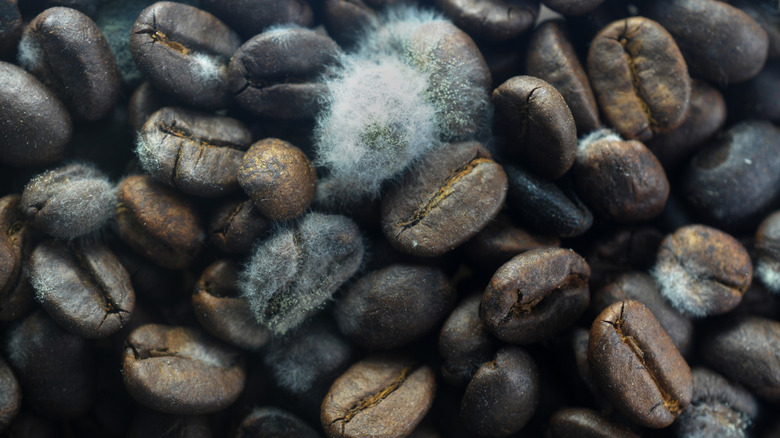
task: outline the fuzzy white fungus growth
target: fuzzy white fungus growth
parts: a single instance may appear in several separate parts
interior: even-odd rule
[[[759,259],[756,268],[756,274],[768,290],[775,293],[780,293],[780,263],[770,261],[763,259]]]
[[[657,266],[650,272],[659,286],[661,293],[678,312],[695,317],[704,317],[712,313],[716,308],[716,303],[710,300],[711,296],[694,292],[702,289],[700,283],[708,278],[705,269],[701,269],[701,274],[697,275],[695,270],[687,269],[676,263],[664,263]]]

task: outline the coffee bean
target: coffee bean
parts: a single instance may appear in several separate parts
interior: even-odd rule
[[[355,343],[367,349],[390,349],[403,346],[425,335],[444,319],[456,304],[456,294],[446,275],[439,269],[425,266],[403,265],[392,265],[368,274],[349,287],[335,308],[335,318],[342,333]]]
[[[120,238],[138,253],[149,259],[158,265],[167,269],[179,269],[187,266],[197,257],[203,246],[203,229],[200,219],[191,203],[176,192],[156,182],[150,176],[136,175],[125,178],[117,187],[118,201],[116,209],[116,220]]]
[[[225,203],[216,209],[212,216],[208,227],[209,241],[223,251],[236,254],[244,254],[249,252],[254,244],[270,231],[272,222],[260,213],[258,209],[251,200],[238,200]]]
[[[478,2],[471,0],[436,0],[436,5],[460,28],[475,38],[495,42],[511,40],[531,29],[536,21],[539,11],[539,3],[534,0],[493,0]]]
[[[726,92],[726,96],[729,117],[733,120],[765,119],[776,124],[780,122],[780,60],[768,61],[759,74],[747,81],[729,86]]]
[[[550,419],[549,426],[547,432],[549,438],[572,438],[576,437],[585,438],[638,438],[639,436],[628,428],[624,426],[611,421],[592,409],[580,408],[566,408],[555,412]]]
[[[256,35],[275,25],[296,25],[304,27],[311,26],[313,21],[312,9],[306,1],[302,0],[201,0],[202,7],[226,22],[231,27],[246,39]]]
[[[659,249],[657,261],[653,273],[664,297],[680,312],[696,317],[702,317],[726,313],[737,306],[752,280],[753,269],[749,255],[743,246],[733,237],[716,229],[701,225],[692,225],[679,229],[665,238]]]
[[[563,97],[553,86],[542,80],[531,76],[516,76],[503,83],[493,92],[491,99],[496,108],[496,118],[507,130],[507,154],[518,156],[539,174],[550,179],[560,178],[572,166],[577,145],[577,133],[573,117]]]
[[[767,288],[774,292],[780,292],[780,210],[768,216],[761,224],[756,233],[755,242],[757,257],[756,275]]]
[[[205,197],[223,196],[238,189],[237,174],[241,160],[252,141],[251,132],[244,124],[235,119],[207,114],[179,108],[165,107],[150,115],[139,134],[136,152],[144,169],[157,180],[176,188],[185,193]]]
[[[690,369],[669,337],[649,310],[639,302],[630,300],[615,303],[608,307],[597,317],[592,326],[589,339],[588,360],[594,377],[604,394],[623,415],[633,422],[648,428],[662,428],[670,425],[691,402],[693,381]]]
[[[529,354],[517,347],[508,346],[499,349],[492,361],[482,364],[468,385],[461,403],[460,416],[466,428],[477,436],[486,437],[500,437],[510,435],[522,429],[534,413],[538,405],[541,391],[537,366]]]
[[[566,16],[572,15],[573,16],[582,15],[592,11],[600,5],[604,0],[542,0],[543,4],[552,10]]]
[[[26,28],[19,44],[19,64],[44,83],[56,94],[69,110],[75,121],[94,121],[104,118],[112,111],[118,100],[120,92],[120,79],[118,70],[109,46],[100,29],[88,16],[74,9],[62,7],[54,7],[46,10],[33,19]]]
[[[670,189],[668,180],[661,164],[648,148],[636,140],[623,140],[609,130],[598,130],[580,141],[572,170],[578,193],[589,207],[597,214],[612,221],[625,223],[647,221],[661,214],[668,198]]]
[[[327,92],[325,86],[316,80],[329,67],[337,62],[341,52],[337,43],[327,36],[308,29],[288,28],[273,29],[255,36],[240,47],[233,56],[228,67],[228,77],[230,89],[236,101],[245,109],[260,117],[291,119],[312,118],[320,109],[323,94]]]
[[[49,89],[31,75],[15,65],[0,61],[0,141],[0,162],[13,166],[39,166],[53,163],[61,159],[65,151],[65,147],[70,140],[72,132],[72,124],[66,108]]]
[[[165,413],[190,415],[216,412],[225,409],[233,403],[243,390],[245,381],[245,370],[243,358],[234,350],[223,345],[194,329],[153,324],[148,324],[135,329],[127,339],[122,368],[123,377],[128,393],[137,401],[145,406]]]
[[[496,215],[503,204],[506,194],[506,175],[500,165],[494,162],[486,149],[477,142],[450,144],[439,148],[430,153],[410,171],[400,184],[388,193],[382,201],[382,227],[385,237],[397,250],[413,255],[434,256],[443,254],[453,249],[475,235]]]
[[[309,206],[314,198],[317,179],[315,170],[306,156],[300,149],[285,141],[271,138],[255,142],[243,157],[239,166],[237,174],[238,183],[258,208],[261,214],[273,220],[290,220],[302,214]]]
[[[24,28],[21,14],[17,5],[17,0],[3,0],[0,4],[0,55],[5,55],[9,50],[17,45],[23,29]]]
[[[601,287],[616,276],[631,270],[648,270],[655,265],[660,244],[665,235],[655,228],[646,226],[616,229],[609,234],[596,241],[592,247],[586,258],[591,270],[590,284],[593,290]]]
[[[493,276],[483,295],[480,311],[480,315],[491,333],[503,341],[514,344],[528,344],[549,338],[571,325],[587,308],[589,300],[587,282],[591,271],[584,259],[571,250],[556,248],[530,250],[515,257],[500,268]]]
[[[31,231],[28,223],[23,216],[19,207],[20,195],[7,195],[0,198],[0,241],[0,321],[10,321],[18,319],[25,315],[32,307],[33,301],[33,295],[29,280],[29,273],[25,268],[31,247]]]
[[[259,438],[271,436],[281,438],[315,438],[319,437],[318,433],[299,418],[291,413],[275,407],[262,407],[255,409],[243,419],[236,433],[235,438]]]
[[[778,24],[778,18],[780,18],[780,7],[777,3],[770,0],[737,0],[729,2],[729,4],[741,10],[754,20],[767,32],[768,38],[768,59],[774,59],[780,57],[780,24]]]
[[[21,405],[21,389],[17,380],[8,364],[2,359],[0,359],[0,431],[5,431],[14,420],[19,412]]]
[[[567,336],[566,341],[567,346],[571,351],[569,358],[574,360],[574,367],[569,367],[569,369],[575,372],[570,375],[574,378],[574,384],[585,388],[589,394],[588,402],[593,401],[594,405],[598,407],[602,413],[612,413],[615,409],[606,398],[594,378],[588,359],[589,330],[583,327],[575,326],[570,331]]]
[[[127,438],[143,438],[153,436],[164,438],[212,438],[212,429],[209,423],[209,417],[202,415],[172,415],[141,407],[136,413],[133,419],[127,434]]]
[[[111,216],[116,199],[113,185],[101,171],[89,165],[83,164],[71,164],[42,173],[30,181],[23,191],[19,207],[32,225],[53,237],[70,239],[96,232],[105,225]]]
[[[155,3],[142,11],[132,28],[130,39],[132,55],[138,67],[156,88],[189,105],[209,110],[227,107],[231,102],[227,79],[227,66],[230,58],[240,45],[240,38],[222,22],[207,12],[185,4],[162,1]]]
[[[343,46],[349,46],[354,44],[358,38],[360,29],[364,28],[373,20],[377,18],[377,12],[363,0],[324,0],[324,23],[329,35],[330,35]]]
[[[529,75],[537,77],[547,82],[560,92],[571,112],[579,133],[584,134],[600,127],[597,103],[588,78],[571,43],[569,34],[566,29],[566,23],[559,20],[550,20],[543,23],[536,28],[528,44],[528,52],[526,58],[526,68]],[[576,1],[571,3],[583,5],[594,2]]]
[[[436,385],[434,371],[427,366],[417,364],[411,359],[404,356],[383,354],[371,356],[355,364],[333,383],[322,404],[321,421],[326,434],[330,438],[340,438],[366,436],[402,437],[409,435],[426,414],[432,404]]]
[[[128,103],[128,119],[130,126],[133,131],[141,131],[146,120],[156,111],[164,107],[173,105],[173,100],[158,92],[154,89],[150,82],[145,81],[135,89]]]
[[[121,328],[131,317],[134,308],[135,298],[128,273],[113,253],[106,247],[100,244],[71,243],[67,244],[55,241],[43,241],[33,251],[30,258],[30,270],[31,282],[36,291],[36,298],[55,321],[71,333],[87,338],[100,338],[109,336]]]

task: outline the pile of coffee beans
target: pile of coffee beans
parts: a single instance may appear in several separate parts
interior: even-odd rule
[[[780,438],[780,3],[774,0],[261,0],[0,0],[0,437],[437,437]]]

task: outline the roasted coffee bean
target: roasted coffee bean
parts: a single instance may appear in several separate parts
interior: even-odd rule
[[[526,60],[526,69],[528,74],[542,79],[552,85],[563,97],[573,116],[578,132],[584,134],[600,127],[598,109],[593,91],[587,76],[570,41],[565,22],[558,20],[551,20],[543,23],[535,30],[529,42]],[[577,1],[568,3],[581,4],[590,3],[583,1]]]
[[[36,78],[15,65],[0,61],[0,146],[0,162],[13,166],[39,166],[54,163],[62,158],[72,133],[72,122],[67,110],[54,93],[41,83]]]
[[[655,265],[659,246],[665,235],[655,228],[647,226],[618,229],[598,240],[593,244],[586,258],[591,270],[591,283],[593,289],[601,287],[616,276],[628,271],[637,270],[648,270]]]
[[[468,384],[461,403],[460,416],[466,428],[475,435],[482,437],[501,437],[513,434],[522,429],[534,413],[538,405],[541,391],[539,374],[535,362],[529,354],[517,347],[507,346],[498,350],[493,360],[482,365]]]
[[[317,179],[315,170],[306,156],[300,149],[283,140],[271,138],[255,142],[243,157],[238,168],[237,175],[238,182],[242,189],[252,200],[262,214],[273,220],[290,220],[302,214],[309,206],[314,198]]]
[[[756,234],[755,241],[755,247],[757,254],[757,258],[756,275],[767,288],[773,292],[780,292],[780,211],[777,211],[767,217],[761,224]]]
[[[560,240],[556,237],[538,235],[514,226],[506,215],[499,214],[494,221],[490,222],[487,226],[474,237],[464,244],[466,256],[471,264],[485,270],[485,272],[493,272],[516,255],[534,249],[560,246]]]
[[[112,334],[123,327],[131,318],[135,303],[135,297],[128,274],[111,250],[101,244],[77,242],[68,244],[55,241],[45,241],[36,246],[30,257],[30,272],[31,282],[36,292],[36,297],[43,307],[56,322],[71,333],[87,338],[102,338]]]
[[[622,425],[612,422],[597,412],[591,409],[581,408],[566,408],[555,412],[550,419],[546,437],[552,438],[639,438],[639,436],[628,428]]]
[[[729,230],[755,226],[780,200],[780,142],[776,141],[780,133],[780,129],[767,121],[747,121],[735,125],[694,156],[685,172],[681,185],[682,195],[690,207],[704,219],[708,224]]]
[[[424,157],[397,186],[386,195],[382,202],[382,229],[387,240],[398,250],[412,255],[435,256],[448,252],[475,235],[498,214],[506,195],[507,180],[504,170],[492,160],[488,151],[478,142],[448,144],[435,150]]]
[[[187,266],[197,257],[203,246],[204,234],[200,219],[191,203],[176,192],[154,181],[151,177],[143,175],[134,175],[124,179],[118,186],[118,203],[116,207],[116,219],[119,236],[135,251],[162,267],[168,269],[179,269]]]
[[[231,101],[227,78],[227,65],[230,58],[240,45],[240,38],[222,22],[207,12],[185,4],[162,1],[154,4],[143,10],[133,26],[130,37],[130,46],[133,57],[138,67],[156,88],[189,105],[203,109],[219,109],[228,106]]]
[[[311,118],[319,111],[323,95],[327,92],[325,86],[317,82],[318,77],[330,66],[337,62],[341,52],[337,43],[327,36],[308,29],[284,27],[270,30],[255,36],[240,47],[233,56],[228,67],[229,89],[240,106],[258,116],[271,118],[292,119]]]
[[[634,17],[614,22],[599,32],[591,44],[588,54],[588,74],[601,109],[607,122],[626,139],[650,140],[654,134],[668,132],[682,124],[687,113],[691,91],[691,84],[686,64],[673,37],[658,23],[642,17]]]
[[[258,209],[251,200],[239,200],[237,201],[230,201],[217,208],[212,217],[208,226],[209,242],[228,253],[243,254],[248,253],[256,242],[270,231],[272,222],[260,213]]]
[[[530,76],[517,76],[501,84],[493,93],[491,99],[496,108],[497,121],[507,128],[507,154],[516,155],[537,173],[549,179],[559,178],[572,166],[577,145],[577,132],[572,114],[563,97],[552,85],[538,78]]]
[[[275,25],[296,25],[304,27],[310,26],[314,20],[312,10],[306,0],[203,0],[200,3],[202,7],[226,22],[230,26],[246,39],[256,35]]]
[[[631,140],[623,140],[609,130],[598,130],[580,141],[572,171],[578,192],[585,202],[597,214],[611,221],[625,223],[647,221],[661,214],[668,198],[670,189],[666,174],[661,164],[651,151],[639,141]]]
[[[582,327],[575,326],[568,334],[567,339],[567,345],[571,350],[574,361],[574,369],[576,372],[576,377],[575,381],[577,385],[583,384],[588,391],[590,396],[588,401],[593,400],[602,413],[610,413],[614,411],[614,408],[606,398],[599,387],[593,376],[588,359],[589,330]]]
[[[213,435],[208,416],[202,415],[173,415],[160,412],[145,408],[140,408],[136,413],[133,419],[127,434],[127,438],[144,438],[153,436],[163,438],[211,438]]]
[[[384,354],[369,357],[353,365],[333,383],[322,404],[321,415],[322,426],[328,438],[339,438],[369,436],[400,437],[409,435],[430,409],[435,392],[436,384],[434,371],[427,366],[417,364],[410,358],[403,356]]]
[[[16,46],[22,33],[23,27],[22,17],[17,5],[18,0],[4,0],[0,2],[0,55],[3,55],[12,48]]]
[[[21,390],[19,384],[10,367],[6,364],[5,360],[0,359],[0,431],[5,431],[14,420],[18,414],[21,404]]]
[[[552,10],[566,16],[574,16],[586,14],[597,8],[604,0],[542,0],[543,4]]]
[[[643,272],[632,271],[620,275],[593,294],[591,298],[591,308],[594,314],[598,314],[606,308],[616,302],[630,300],[639,301],[649,309],[672,340],[677,348],[683,356],[687,356],[693,347],[694,333],[694,327],[691,319],[676,311],[664,298],[661,294],[659,287],[651,275]]]
[[[19,207],[29,222],[35,227],[56,238],[70,239],[98,231],[111,218],[116,198],[113,185],[101,171],[89,165],[83,164],[72,164],[42,173],[30,181],[23,191]]]
[[[28,279],[28,271],[25,267],[30,250],[30,228],[19,207],[20,195],[7,195],[0,198],[0,321],[10,321],[20,318],[31,309],[33,303],[32,299],[33,295]]]
[[[707,436],[729,438],[736,438],[748,436],[748,431],[758,414],[759,406],[757,401],[752,394],[740,386],[733,384],[718,374],[705,368],[694,368],[692,372],[693,376],[693,396],[691,405],[686,408],[674,424],[675,433],[681,438],[692,438],[702,436]]]
[[[437,268],[422,266],[395,264],[370,273],[360,279],[348,289],[336,306],[335,317],[341,331],[346,337],[362,347],[375,350],[380,349],[385,350],[404,346],[428,333],[443,320],[456,304],[456,293],[444,272]]]
[[[210,197],[226,195],[238,189],[237,174],[241,160],[252,141],[251,131],[241,122],[231,118],[211,115],[181,108],[164,107],[150,116],[139,133],[136,152],[144,169],[157,180],[192,195]]]
[[[324,0],[324,23],[329,35],[341,44],[348,46],[354,44],[358,39],[360,29],[364,28],[373,20],[377,18],[376,11],[363,0]]]
[[[146,120],[156,111],[164,107],[174,105],[173,100],[155,90],[150,82],[146,81],[139,85],[133,93],[128,103],[128,120],[131,128],[134,132],[141,131]]]
[[[145,406],[165,413],[189,415],[211,413],[225,409],[234,402],[244,388],[245,378],[244,362],[238,352],[221,344],[195,329],[154,324],[148,324],[135,329],[126,340],[126,347],[123,357],[123,377],[128,393],[137,401]]]
[[[728,312],[738,305],[744,293],[751,284],[753,271],[749,254],[739,242],[729,235],[716,229],[701,225],[691,225],[679,229],[665,238],[661,245],[653,274],[661,289],[661,293],[680,312],[696,317],[716,315]]]
[[[663,0],[646,2],[641,10],[644,15],[658,22],[671,33],[685,56],[692,74],[712,82],[725,84],[744,81],[758,74],[762,68],[767,57],[768,45],[767,35],[760,25],[739,9],[723,1],[711,0]]]
[[[699,358],[708,366],[734,381],[743,384],[754,394],[763,399],[774,403],[780,400],[780,363],[776,359],[776,353],[780,347],[780,323],[769,319],[751,316],[742,318],[712,327],[710,332],[704,334],[700,347]]]
[[[63,330],[40,309],[21,321],[9,331],[6,347],[8,360],[19,380],[26,405],[42,415],[54,419],[74,418],[85,413],[91,408],[95,398],[95,383],[93,358],[89,345],[85,339],[73,335]]]
[[[531,29],[536,21],[539,11],[539,3],[535,0],[491,0],[485,1],[463,0],[436,0],[436,4],[457,26],[475,38],[495,42],[511,40]]]
[[[469,382],[482,364],[490,360],[499,346],[498,341],[492,337],[484,323],[479,316],[479,309],[482,297],[482,293],[475,293],[462,300],[445,321],[440,332],[438,343],[438,349],[442,359],[441,374],[446,382],[454,386],[465,387]]]
[[[237,438],[261,438],[266,437],[289,438],[319,438],[318,433],[298,417],[291,413],[275,407],[261,407],[255,409],[242,420],[234,437]]]
[[[554,183],[534,175],[522,167],[511,165],[504,165],[508,180],[507,205],[514,219],[531,229],[540,233],[563,237],[574,237],[584,233],[593,225],[593,215],[579,198],[570,183],[564,180],[559,183],[560,187]]]
[[[587,308],[589,301],[589,294],[587,284],[590,270],[584,259],[571,250],[556,248],[548,248],[529,251],[516,256],[496,271],[484,293],[481,304],[480,315],[491,333],[505,342],[516,344],[528,344],[549,338],[571,325]]]
[[[594,321],[590,334],[588,356],[591,371],[601,390],[617,409],[630,420],[645,427],[662,428],[670,425],[691,402],[693,381],[690,368],[650,310],[639,302],[630,300],[615,303],[605,309]]]
[[[94,121],[104,118],[112,111],[118,100],[120,92],[120,79],[119,72],[108,44],[98,26],[86,15],[74,9],[62,7],[54,7],[46,10],[33,19],[26,28],[19,44],[19,53],[18,57],[20,65],[49,87],[61,99],[75,121]]]
[[[732,0],[729,4],[743,11],[759,24],[767,32],[768,38],[768,58],[771,59],[780,57],[780,5],[770,0]]]
[[[765,119],[776,124],[780,122],[780,60],[769,61],[759,74],[748,81],[730,86],[726,91],[726,95],[729,117],[734,120]]]

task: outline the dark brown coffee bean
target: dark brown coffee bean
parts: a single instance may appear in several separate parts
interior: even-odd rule
[[[341,44],[348,46],[354,44],[358,39],[361,29],[365,28],[369,23],[377,17],[376,11],[363,0],[324,0],[324,23],[329,34],[337,41]]]
[[[42,415],[54,419],[73,418],[85,413],[91,408],[95,398],[95,380],[92,353],[86,340],[71,334],[62,329],[40,309],[19,322],[9,333],[7,347],[7,357],[19,380],[26,404]]]
[[[479,309],[482,298],[482,293],[475,293],[462,300],[445,321],[440,332],[438,343],[439,352],[442,359],[441,373],[446,382],[454,386],[465,387],[469,382],[482,364],[490,360],[499,346],[498,341],[492,337],[484,323],[479,316]]]
[[[55,241],[44,241],[33,250],[30,259],[30,270],[31,282],[36,291],[36,297],[43,307],[56,322],[71,333],[87,338],[100,338],[108,336],[120,329],[131,318],[135,302],[135,297],[128,274],[117,258],[107,247],[97,243],[73,243],[67,244]]]
[[[242,189],[252,200],[262,214],[273,220],[290,220],[302,214],[309,206],[314,198],[317,179],[315,170],[306,156],[300,149],[283,140],[271,138],[255,142],[243,157],[238,168],[237,175],[238,182]]]
[[[0,162],[13,166],[39,166],[54,163],[63,157],[66,145],[70,140],[72,132],[72,123],[66,108],[53,93],[33,76],[15,65],[0,61],[0,146]]]
[[[739,9],[724,2],[713,0],[664,0],[647,2],[640,12],[657,21],[672,34],[684,54],[693,75],[701,77],[711,82],[725,84],[744,81],[759,73],[767,57],[768,45],[767,35],[760,25]]]
[[[174,105],[173,100],[155,90],[150,82],[146,81],[139,85],[133,93],[128,103],[128,117],[130,126],[133,131],[141,131],[146,120],[156,111],[164,107]]]
[[[588,54],[588,74],[601,109],[608,123],[626,139],[650,140],[654,134],[668,132],[682,124],[687,113],[691,91],[691,84],[686,64],[672,36],[656,22],[642,17],[633,17],[614,22],[605,28],[593,39]]]
[[[437,268],[411,265],[392,265],[368,274],[351,286],[336,305],[335,318],[342,333],[356,344],[368,349],[390,349],[400,347],[418,339],[428,333],[443,320],[456,304],[456,293],[444,272]]]
[[[151,260],[158,265],[167,269],[179,269],[187,266],[197,257],[203,246],[204,234],[200,219],[191,203],[176,192],[154,181],[150,176],[136,175],[124,179],[118,186],[118,203],[116,209],[116,218],[119,236],[135,251]]]
[[[611,221],[625,223],[647,221],[661,214],[669,196],[670,186],[663,168],[658,160],[646,146],[636,140],[623,140],[609,130],[598,130],[580,141],[572,171],[578,192],[587,205],[591,207],[595,213]]]
[[[612,422],[597,412],[591,409],[581,408],[566,408],[555,412],[550,419],[547,435],[548,438],[639,438],[639,436],[628,428],[622,425]]]
[[[734,381],[742,384],[760,398],[775,403],[780,399],[780,363],[776,357],[780,344],[780,322],[752,316],[712,326],[710,331],[703,336],[699,354],[702,361],[708,366]]]
[[[582,15],[592,11],[602,4],[603,0],[542,0],[543,4],[552,10],[566,16],[573,16]]]
[[[690,368],[649,309],[637,301],[623,301],[611,305],[602,312],[593,323],[590,334],[588,356],[591,371],[604,394],[622,414],[635,423],[649,428],[662,428],[670,425],[691,402],[693,382]]]
[[[107,42],[98,26],[86,15],[74,9],[62,7],[54,7],[46,10],[33,19],[25,30],[19,45],[19,64],[53,90],[69,110],[74,120],[81,121],[95,121],[103,118],[111,112],[118,101],[120,90],[120,76],[112,53]]]
[[[156,88],[187,104],[203,109],[220,109],[232,103],[227,80],[227,66],[230,58],[240,45],[240,38],[222,22],[207,12],[185,4],[162,1],[154,4],[143,10],[133,26],[130,37],[130,46],[133,57],[138,67]]]
[[[657,262],[653,272],[664,296],[680,312],[697,317],[716,315],[728,312],[737,306],[752,280],[753,269],[749,255],[743,246],[735,239],[729,235],[716,229],[701,225],[691,225],[679,229],[665,238],[659,249]]]
[[[204,415],[173,415],[164,413],[141,407],[136,413],[133,419],[127,434],[127,438],[145,438],[153,436],[161,438],[213,438],[212,429],[209,423],[209,417]]]
[[[767,32],[768,38],[768,58],[771,59],[780,57],[780,21],[780,5],[771,0],[736,0],[728,2],[729,4],[743,11],[760,25]]]
[[[210,220],[208,229],[209,241],[220,249],[228,253],[243,254],[248,253],[255,244],[259,240],[270,231],[272,222],[260,213],[258,209],[251,200],[239,200],[237,201],[230,201],[217,208]]]
[[[235,438],[261,438],[266,437],[289,438],[319,438],[318,433],[298,417],[291,413],[275,407],[263,407],[255,409],[243,419],[234,437]]]
[[[475,38],[495,42],[510,40],[531,29],[536,21],[539,11],[539,3],[535,0],[490,0],[486,1],[464,0],[436,0],[436,5],[460,28]]]
[[[181,108],[166,107],[157,111],[150,116],[139,133],[136,152],[144,169],[157,180],[192,195],[210,197],[226,195],[238,189],[237,174],[240,162],[252,140],[251,131],[241,122],[231,118],[211,115]]]
[[[98,231],[111,218],[116,198],[113,185],[102,172],[91,166],[83,164],[72,164],[42,173],[30,181],[23,191],[19,207],[32,225],[53,237],[70,239]]]
[[[436,385],[434,371],[427,366],[417,364],[407,356],[385,355],[371,356],[353,365],[340,377],[332,385],[322,404],[321,415],[321,422],[326,434],[330,438],[340,438],[370,436],[401,437],[409,435],[429,410],[433,401]]]
[[[3,55],[11,49],[16,46],[24,28],[21,14],[17,6],[18,0],[4,0],[0,2],[0,55]]]
[[[591,269],[591,280],[592,290],[595,290],[622,273],[634,270],[648,270],[655,265],[659,246],[665,235],[655,228],[647,226],[618,229],[596,241],[591,247],[586,259]]]
[[[530,76],[517,76],[506,81],[493,91],[491,99],[496,108],[496,118],[508,132],[507,153],[518,156],[539,174],[547,178],[554,179],[563,175],[572,166],[577,145],[577,132],[573,117],[562,95],[551,85],[541,79]]]
[[[197,281],[192,299],[193,310],[198,321],[209,333],[222,340],[244,349],[257,349],[269,342],[271,335],[267,328],[257,323],[246,300],[239,296],[238,283],[238,271],[235,265],[225,260],[218,260],[207,267]]]
[[[256,35],[275,25],[296,25],[304,27],[310,26],[313,21],[312,9],[305,0],[201,0],[202,7],[223,20],[246,39]]]
[[[578,132],[584,134],[600,127],[599,115],[595,97],[587,76],[570,41],[565,22],[558,20],[551,20],[541,24],[534,32],[529,43],[526,59],[526,69],[529,75],[537,77],[547,82],[556,88],[562,95],[573,116]],[[585,4],[590,2],[578,1],[573,3]]]
[[[573,371],[576,371],[575,385],[584,385],[590,395],[589,402],[591,399],[603,414],[614,412],[614,408],[606,398],[599,387],[593,376],[588,359],[588,354],[589,330],[575,325],[568,334],[566,341],[568,346],[571,350],[572,355],[569,360],[573,357],[574,361]]]
[[[735,125],[694,156],[685,172],[682,183],[682,195],[692,209],[711,225],[728,230],[753,227],[780,201],[780,143],[776,140],[780,134],[780,129],[767,121],[747,121]]]
[[[145,406],[165,413],[189,415],[211,413],[225,409],[237,399],[244,387],[245,379],[244,362],[238,352],[219,343],[195,329],[154,324],[148,324],[135,329],[126,340],[126,348],[123,357],[123,378],[128,392],[137,401]]]
[[[493,161],[488,151],[478,142],[448,144],[435,150],[424,157],[397,186],[386,195],[382,202],[382,228],[387,239],[398,250],[412,255],[433,256],[444,254],[458,246],[476,234],[497,215],[505,199],[507,183],[506,175],[501,166]]]
[[[18,414],[21,404],[21,398],[22,394],[19,384],[10,367],[3,359],[0,359],[0,431],[5,431],[14,420]]]
[[[757,256],[756,275],[765,286],[765,287],[775,293],[780,292],[780,210],[766,217],[756,232],[755,245]]]
[[[233,56],[228,67],[228,79],[231,92],[240,106],[258,116],[285,119],[311,118],[319,111],[326,88],[316,80],[328,67],[336,63],[341,53],[338,44],[327,36],[308,29],[285,27],[271,30],[255,36],[240,47]]]
[[[765,119],[776,124],[780,123],[780,60],[770,60],[759,74],[747,81],[738,84],[730,85],[726,91],[726,99],[728,107],[728,114],[731,120],[737,121],[755,119]]]
[[[27,262],[30,250],[30,228],[19,207],[20,195],[8,195],[0,198],[0,321],[11,321],[21,318],[32,308],[33,300],[32,288],[29,284],[28,270],[23,267]]]
[[[501,437],[513,434],[522,429],[536,410],[539,401],[541,389],[536,364],[530,355],[520,348],[508,346],[499,350],[492,361],[483,363],[467,387],[461,403],[460,416],[466,428],[479,437]]]
[[[573,324],[589,305],[589,294],[587,284],[590,270],[584,259],[571,250],[555,248],[528,251],[515,257],[496,271],[485,291],[482,300],[480,314],[491,333],[505,342],[516,344],[528,344],[549,338]]]

